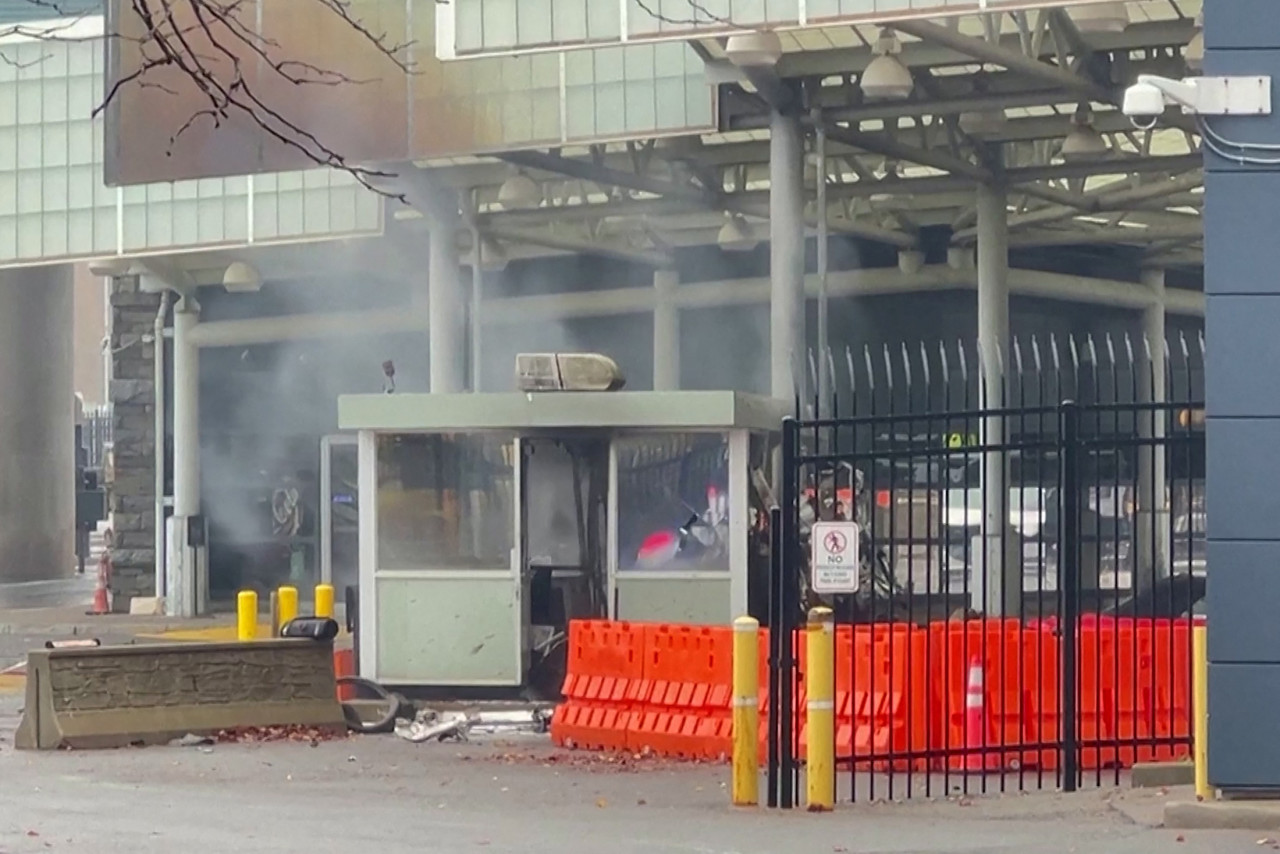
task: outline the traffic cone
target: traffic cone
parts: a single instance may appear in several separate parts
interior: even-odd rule
[[[108,558],[104,555],[99,564],[91,611],[85,613],[92,616],[110,614],[110,607],[108,589],[108,581],[109,567]]]
[[[971,773],[981,773],[1000,769],[1000,761],[998,756],[986,751],[986,728],[984,686],[984,671],[980,656],[974,655],[971,659],[968,672],[965,706],[965,746],[966,752],[963,764],[963,771]]]

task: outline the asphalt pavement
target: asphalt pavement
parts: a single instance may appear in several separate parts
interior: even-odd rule
[[[1094,791],[1070,795],[1050,793],[841,805],[831,815],[728,807],[727,767],[631,759],[619,761],[556,750],[537,737],[464,744],[411,744],[390,736],[364,736],[313,745],[303,742],[38,753],[14,752],[11,737],[21,697],[0,695],[0,852],[11,854],[65,850],[110,854],[306,851],[310,854],[377,850],[380,854],[483,851],[528,854],[754,854],[850,852],[968,854],[1067,854],[1072,851],[1111,854],[1229,854],[1280,847],[1252,832],[1176,832],[1150,826],[1166,797],[1162,792]]]

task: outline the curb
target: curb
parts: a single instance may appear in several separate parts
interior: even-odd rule
[[[1280,831],[1280,802],[1255,800],[1251,801],[1177,802],[1168,803],[1164,810],[1164,826],[1171,829],[1225,830]]]

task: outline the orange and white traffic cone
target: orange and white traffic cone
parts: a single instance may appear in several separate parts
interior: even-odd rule
[[[965,753],[963,771],[970,773],[983,773],[1000,769],[1000,761],[998,756],[987,751],[987,732],[985,710],[984,670],[980,657],[975,654],[971,659],[968,672],[965,706]]]
[[[111,610],[108,591],[111,565],[109,555],[105,554],[99,560],[96,583],[91,610],[85,613],[92,616],[109,614]]]

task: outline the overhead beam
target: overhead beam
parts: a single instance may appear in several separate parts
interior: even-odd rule
[[[730,195],[720,195],[703,191],[695,187],[679,185],[670,182],[570,158],[538,152],[520,152],[502,156],[508,162],[528,168],[560,173],[584,180],[638,190],[672,199],[692,202],[711,209],[728,211],[767,218],[767,203],[761,210]],[[915,246],[914,236],[872,225],[863,225],[847,219],[831,222],[832,227],[845,233],[901,247]]]
[[[953,174],[967,177],[979,183],[993,180],[993,173],[981,166],[958,158],[939,150],[920,149],[904,144],[892,136],[882,133],[866,133],[834,124],[824,126],[829,138],[845,144],[900,160],[942,170]]]
[[[615,216],[679,215],[697,210],[732,210],[751,216],[760,216],[767,207],[768,191],[764,189],[725,194],[719,206],[707,205],[700,200],[668,199],[640,199],[627,202],[614,201],[482,214],[477,219],[478,223],[512,225],[564,219]],[[1085,164],[1076,163],[1006,169],[1003,177],[1017,192],[1046,197],[1056,204],[1065,204],[1077,210],[1089,203],[1082,196],[1036,183],[1062,178],[1135,173],[1184,172],[1199,167],[1202,161],[1199,155],[1177,155],[1160,157],[1128,158]],[[947,193],[966,193],[972,190],[974,181],[970,178],[943,175],[868,181],[863,180],[831,185],[827,194],[832,201],[878,195],[919,197]],[[851,223],[848,227],[861,229],[874,239],[901,246],[902,234],[877,229],[872,225]],[[845,225],[832,225],[843,230]]]
[[[1196,220],[1184,226],[1168,226],[1136,227],[1116,226],[1085,230],[1043,231],[1029,231],[1011,235],[1009,241],[1010,247],[1036,247],[1102,244],[1133,244],[1137,245],[1160,241],[1177,239],[1196,240],[1203,238],[1203,224]]]
[[[694,199],[707,204],[714,204],[714,195],[703,191],[692,185],[683,185],[638,173],[626,171],[580,159],[534,151],[522,151],[499,155],[500,159],[514,165],[579,179],[608,186],[618,187],[670,198]]]
[[[1071,218],[1084,214],[1106,211],[1119,211],[1141,202],[1175,195],[1192,189],[1203,184],[1203,173],[1197,171],[1161,182],[1120,189],[1106,187],[1082,193],[1081,204],[1060,205],[1010,217],[1008,223],[1010,229],[1024,228],[1030,225],[1044,224]],[[969,242],[977,237],[977,227],[956,231],[951,239],[953,243]]]
[[[1098,85],[1093,81],[1071,71],[1028,56],[1019,49],[1007,49],[1001,45],[964,35],[958,31],[923,20],[910,20],[891,24],[894,29],[914,36],[924,41],[942,45],[982,62],[994,64],[1079,94],[1089,100],[1113,104],[1116,99],[1114,92]]]
[[[1154,22],[1135,22],[1120,33],[1102,33],[1090,36],[1089,48],[1097,52],[1117,52],[1186,45],[1195,33],[1194,22],[1188,18]],[[861,73],[874,56],[868,47],[849,47],[823,51],[806,51],[785,54],[778,65],[779,75],[785,77],[812,77],[843,73]],[[942,44],[910,42],[904,45],[898,59],[910,68],[969,64],[972,60],[968,54]],[[1002,36],[996,44],[1004,50],[1021,50],[1020,37],[1016,32]],[[1051,57],[1054,51],[1046,42],[1032,60]]]
[[[539,246],[579,254],[611,258],[659,267],[669,265],[672,259],[669,253],[656,250],[641,250],[605,242],[579,239],[544,230],[538,230],[491,227],[483,231],[483,236],[500,241]]]

